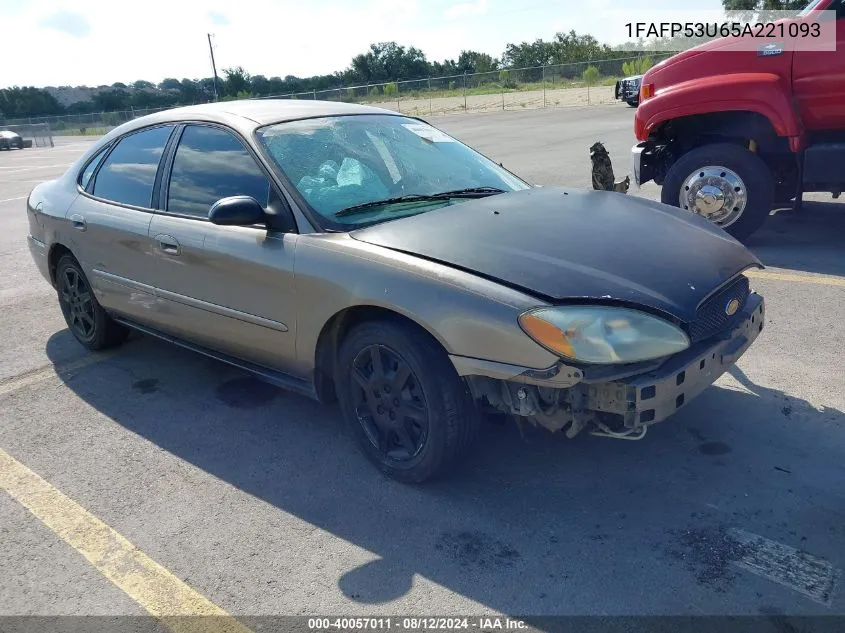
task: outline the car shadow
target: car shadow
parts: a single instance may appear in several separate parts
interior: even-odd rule
[[[386,479],[367,463],[339,422],[338,410],[274,388],[225,365],[145,337],[134,337],[116,356],[62,377],[69,389],[99,412],[166,451],[245,492],[328,533],[375,554],[377,560],[347,570],[333,581],[347,598],[363,605],[386,605],[409,592],[417,574],[490,609],[506,613],[555,614],[617,614],[743,612],[751,602],[766,610],[776,598],[778,612],[831,613],[829,609],[772,585],[774,598],[744,583],[727,530],[738,526],[773,540],[826,553],[828,530],[845,531],[845,514],[818,497],[818,478],[841,472],[845,415],[755,384],[737,370],[735,388],[712,387],[670,420],[654,427],[642,442],[618,441],[584,435],[572,441],[541,431],[491,420],[472,455],[451,479],[411,487]],[[70,334],[64,330],[50,337],[46,352],[51,359],[66,350]]]
[[[845,249],[845,204],[838,202],[805,201],[800,212],[789,209],[778,210],[768,218],[765,224],[747,240],[746,245],[768,266],[832,275],[845,275],[845,258],[841,257]]]

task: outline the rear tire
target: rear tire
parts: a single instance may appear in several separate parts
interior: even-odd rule
[[[78,342],[91,351],[103,350],[119,345],[125,341],[128,335],[128,329],[114,321],[98,303],[85,274],[76,259],[70,255],[63,255],[58,261],[56,269],[56,282],[59,304],[68,327]]]
[[[354,328],[345,338],[339,351],[335,383],[344,418],[364,453],[377,468],[390,477],[406,483],[420,483],[443,475],[456,465],[477,436],[480,415],[464,382],[458,375],[441,346],[426,334],[407,324],[384,320],[364,323]]]
[[[719,143],[698,147],[685,154],[670,167],[664,179],[661,194],[661,201],[665,204],[680,207],[681,189],[689,176],[698,170],[713,166],[724,167],[738,175],[745,184],[746,205],[737,218],[727,225],[720,227],[738,240],[745,240],[763,225],[770,213],[774,203],[774,182],[771,172],[765,162],[756,154],[739,145],[727,143]]]

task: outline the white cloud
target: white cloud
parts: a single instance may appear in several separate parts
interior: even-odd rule
[[[371,42],[392,41],[421,49],[430,60],[456,59],[462,50],[476,50],[499,57],[507,43],[553,37],[556,30],[600,31],[606,19],[600,14],[575,9],[575,0],[526,0],[526,6],[504,0],[358,0],[349,3],[344,0],[238,0],[235,11],[226,0],[144,0],[143,10],[133,12],[130,24],[109,0],[0,0],[0,21],[5,27],[0,43],[0,60],[15,60],[1,65],[0,87],[12,85],[106,85],[143,79],[158,82],[167,77],[203,78],[212,75],[206,34],[212,31],[218,72],[229,66],[243,66],[249,73],[270,76],[329,74],[347,67],[353,56],[367,50]],[[64,10],[83,17],[91,28],[85,36],[75,37],[41,26],[39,22]],[[632,0],[636,3],[658,3],[670,0]],[[717,4],[720,0],[700,0]]]
[[[488,11],[488,0],[472,0],[474,1],[458,3],[452,6],[445,11],[443,15],[448,20],[455,20],[485,15]]]
[[[229,24],[228,18],[222,13],[215,11],[208,11],[207,16],[209,20],[213,25],[220,26],[224,26]]]

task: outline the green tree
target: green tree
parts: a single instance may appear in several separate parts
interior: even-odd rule
[[[13,87],[0,90],[0,111],[7,118],[20,118],[38,116],[46,116],[60,114],[64,110],[52,94],[42,89],[30,86],[28,87]]]
[[[506,45],[505,51],[502,56],[503,65],[513,67],[535,67],[551,64],[553,48],[552,43],[538,39],[531,43],[525,42],[518,44],[510,43]]]
[[[429,74],[430,66],[421,50],[414,47],[407,48],[394,42],[382,42],[371,45],[368,52],[355,56],[352,60],[348,75],[349,80],[361,82],[373,82],[421,78]]]
[[[599,70],[595,65],[590,65],[583,71],[582,76],[585,83],[589,86],[594,85],[597,81],[599,77]]]
[[[498,68],[499,62],[488,54],[474,51],[462,51],[457,62],[457,70],[462,73],[464,72],[473,73],[486,73],[494,71]]]
[[[238,93],[248,92],[250,88],[250,84],[251,76],[246,72],[242,66],[227,68],[222,71],[225,77],[224,86],[224,91],[226,95],[237,97]]]
[[[645,73],[648,69],[652,67],[654,63],[652,58],[647,56],[648,57],[640,57],[633,60],[624,62],[622,68],[623,75],[628,76],[640,75]]]
[[[809,0],[721,0],[725,10],[740,12],[740,17],[750,21],[758,20],[765,21],[772,21],[780,16],[765,16],[766,13],[772,11],[798,11],[804,8],[808,4]]]
[[[116,89],[100,90],[92,96],[93,105],[95,110],[104,112],[124,109],[128,107],[130,102],[130,96],[128,91]]]
[[[201,90],[199,84],[195,81],[185,78],[180,81],[179,90],[179,102],[183,104],[192,104],[199,100],[203,100],[201,96]]]
[[[552,64],[564,64],[594,61],[614,58],[619,55],[609,47],[601,44],[591,35],[579,35],[573,30],[568,33],[559,32],[549,45]]]
[[[252,94],[259,96],[265,96],[271,94],[270,89],[270,81],[263,75],[256,75],[251,77],[250,84],[250,90]]]
[[[801,10],[808,5],[809,0],[722,0],[723,7],[727,10],[744,11],[796,11]]]
[[[285,88],[285,83],[283,79],[277,76],[273,76],[268,81],[268,94],[273,95],[278,95],[283,93]]]
[[[177,79],[173,78],[166,78],[157,85],[160,90],[180,90],[181,86],[181,82]]]

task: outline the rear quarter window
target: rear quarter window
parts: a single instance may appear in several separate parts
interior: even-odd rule
[[[78,180],[79,184],[84,190],[88,190],[88,185],[91,184],[91,178],[108,150],[112,146],[109,144],[99,151],[86,165],[80,175]]]

